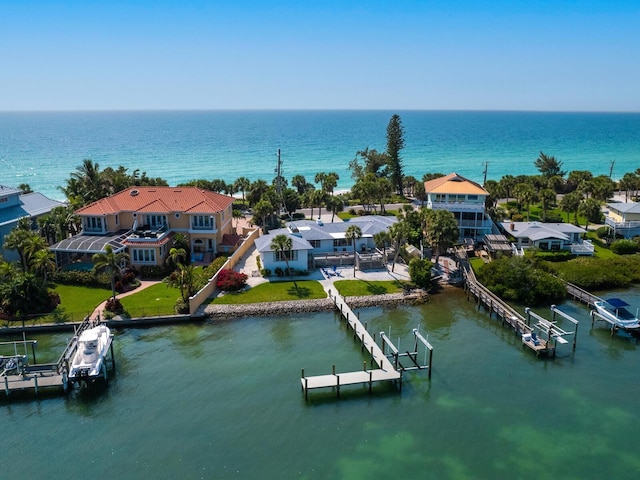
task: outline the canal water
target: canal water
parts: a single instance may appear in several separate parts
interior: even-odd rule
[[[0,400],[2,435],[2,478],[26,478],[281,479],[360,479],[385,478],[482,479],[508,478],[537,479],[639,478],[640,473],[638,400],[640,393],[640,349],[634,339],[620,335],[612,336],[603,324],[592,329],[587,307],[570,302],[560,307],[580,320],[575,354],[570,344],[560,346],[555,359],[539,358],[522,347],[518,337],[469,301],[462,290],[448,289],[423,306],[361,309],[359,313],[371,332],[385,331],[403,351],[413,347],[411,329],[418,327],[434,346],[432,379],[424,372],[405,374],[401,393],[393,385],[378,385],[371,396],[363,385],[344,389],[339,400],[332,391],[312,391],[305,402],[299,379],[302,367],[307,375],[330,373],[333,364],[339,372],[358,370],[366,358],[339,318],[332,313],[213,321],[198,325],[128,329],[115,332],[116,375],[106,388],[28,399]],[[65,333],[38,337],[38,362],[55,361],[66,343]],[[640,306],[640,288],[619,292],[635,308]],[[547,309],[534,309],[538,313],[550,317]],[[561,320],[561,326],[571,330],[571,323]]]

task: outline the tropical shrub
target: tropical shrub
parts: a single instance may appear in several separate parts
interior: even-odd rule
[[[504,257],[496,260],[481,267],[478,272],[478,280],[497,295],[505,300],[510,300],[529,305],[536,305],[544,303],[553,303],[562,300],[566,295],[566,288],[564,282],[547,271],[541,261],[528,257]]]
[[[607,226],[602,226],[597,229],[596,232],[597,237],[602,239],[611,237],[610,236],[610,230]]]
[[[633,254],[639,252],[640,246],[635,241],[627,239],[621,239],[613,242],[610,247],[611,251],[617,254],[622,255]]]
[[[415,258],[409,261],[409,274],[412,281],[415,285],[421,288],[428,289],[431,284],[431,271],[433,264],[428,260],[424,260]]]
[[[640,255],[631,255],[633,256],[605,258],[581,257],[566,262],[548,265],[564,280],[587,290],[599,290],[626,287],[633,283],[640,282]]]
[[[162,279],[167,276],[170,272],[168,270],[165,266],[147,265],[140,267],[140,276],[146,279],[155,279],[157,280]]]
[[[69,270],[56,270],[52,276],[52,281],[55,283],[70,285],[110,287],[110,280],[107,274],[94,275],[91,271]]]
[[[232,291],[238,291],[242,289],[246,286],[246,282],[248,278],[246,274],[232,270],[226,269],[222,269],[218,274],[216,286],[223,291],[231,292]]]
[[[111,298],[106,302],[105,307],[105,309],[110,312],[115,313],[122,313],[124,310],[122,305],[119,299],[115,298]]]

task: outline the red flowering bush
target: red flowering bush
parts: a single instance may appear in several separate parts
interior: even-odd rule
[[[225,291],[238,291],[242,289],[246,286],[247,276],[246,274],[227,269],[223,269],[219,271],[216,285],[220,290]]]

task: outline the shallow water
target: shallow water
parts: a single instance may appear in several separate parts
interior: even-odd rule
[[[107,388],[44,398],[0,402],[3,418],[3,478],[85,478],[89,475],[110,478],[300,478],[311,479],[338,478],[522,478],[637,478],[640,468],[636,445],[638,427],[637,400],[640,390],[640,352],[634,339],[618,335],[612,338],[604,326],[592,328],[587,308],[571,302],[560,307],[580,320],[575,355],[568,344],[559,347],[556,359],[538,358],[520,345],[520,339],[466,299],[463,291],[449,288],[422,307],[385,307],[359,310],[370,332],[386,331],[403,351],[413,346],[410,329],[418,327],[434,346],[432,379],[424,372],[405,374],[401,393],[391,385],[376,385],[371,396],[364,385],[343,389],[340,400],[330,391],[313,391],[306,402],[298,381],[303,367],[307,375],[330,373],[333,364],[339,372],[360,369],[365,358],[340,319],[331,313],[275,318],[248,318],[194,325],[117,331],[115,341],[116,375]],[[38,361],[56,360],[65,342],[65,334],[38,337]],[[640,306],[640,288],[620,293],[633,306]],[[543,308],[534,311],[548,317]]]

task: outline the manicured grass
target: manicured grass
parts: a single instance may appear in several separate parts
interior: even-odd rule
[[[587,234],[587,239],[591,240],[594,246],[595,256],[597,258],[610,258],[617,257],[620,256],[610,250],[609,246],[606,245],[601,239],[597,237],[596,232],[590,230]]]
[[[89,314],[91,314],[98,305],[111,296],[111,290],[97,287],[80,286],[59,284],[53,290],[60,295],[61,303],[54,311],[47,315],[38,318],[30,323],[54,323],[70,321],[76,322],[81,321]]]
[[[340,295],[345,296],[362,296],[383,294],[400,293],[403,291],[404,282],[396,281],[376,281],[354,280],[340,280],[335,282],[334,281],[334,286]]]
[[[128,317],[139,317],[163,315],[175,313],[175,306],[176,302],[180,297],[180,292],[178,288],[169,287],[164,283],[158,283],[129,296],[122,298],[121,303]]]
[[[477,257],[473,257],[469,259],[469,262],[475,274],[476,273],[477,274],[479,270],[485,263],[482,258]]]
[[[225,293],[224,295],[216,297],[211,303],[216,304],[243,304],[293,300],[314,299],[326,298],[328,296],[319,282],[310,280],[294,281],[270,282],[264,283],[240,292]]]

